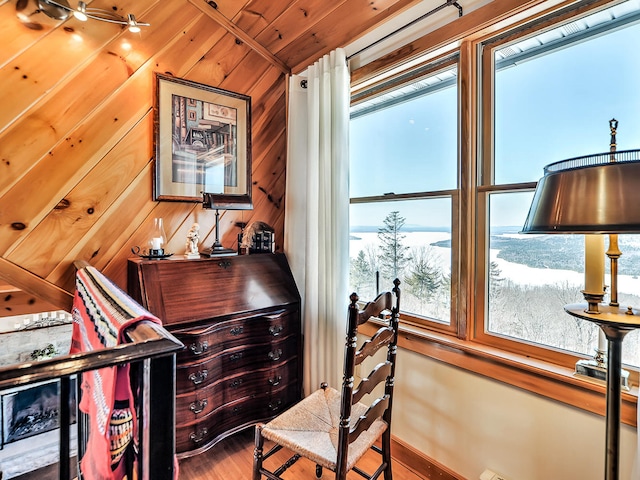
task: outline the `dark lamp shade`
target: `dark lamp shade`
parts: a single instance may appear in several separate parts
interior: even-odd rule
[[[564,234],[571,233],[580,234],[603,233],[640,233],[640,150],[631,150],[612,153],[605,153],[576,158],[547,165],[543,178],[538,182],[532,203],[522,233],[548,234],[553,233]]]

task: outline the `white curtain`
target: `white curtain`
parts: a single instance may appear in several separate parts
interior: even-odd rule
[[[304,390],[306,395],[317,389],[325,381],[335,388],[340,388],[348,301],[349,235],[348,142],[350,79],[344,50],[338,49],[325,56],[307,69],[306,76],[295,75],[290,78],[288,122],[288,149],[286,179],[285,225],[284,249],[301,294],[304,342]]]

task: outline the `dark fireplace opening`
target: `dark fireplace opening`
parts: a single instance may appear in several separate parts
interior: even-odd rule
[[[10,443],[58,428],[59,424],[59,381],[53,381],[44,384],[38,385],[22,390],[2,395],[2,444]],[[76,395],[75,378],[70,383],[70,400],[69,404],[71,423],[75,423],[76,415]]]

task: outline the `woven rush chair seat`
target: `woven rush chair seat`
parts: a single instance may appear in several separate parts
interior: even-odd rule
[[[262,432],[263,437],[277,443],[325,468],[336,471],[341,400],[340,392],[333,388],[327,387],[316,391],[264,426]],[[347,462],[347,470],[351,470],[355,464],[375,442],[387,428],[387,423],[381,419],[378,419],[349,446]],[[359,402],[352,406],[351,428],[360,415],[366,412],[368,406]]]

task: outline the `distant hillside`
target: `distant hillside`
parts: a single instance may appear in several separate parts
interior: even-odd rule
[[[498,257],[507,261],[526,265],[533,268],[550,268],[577,271],[584,271],[584,235],[548,235],[544,236],[536,235],[517,237],[505,235],[491,235],[491,248],[499,250]],[[620,236],[620,246],[623,254],[619,262],[619,275],[640,275],[640,251],[627,245],[627,249],[625,253],[624,238]],[[451,247],[450,240],[434,242],[432,245],[447,248]],[[518,230],[505,227],[503,233],[514,233]],[[605,266],[607,273],[609,270],[609,261],[605,257]],[[605,239],[605,249],[607,244]]]

